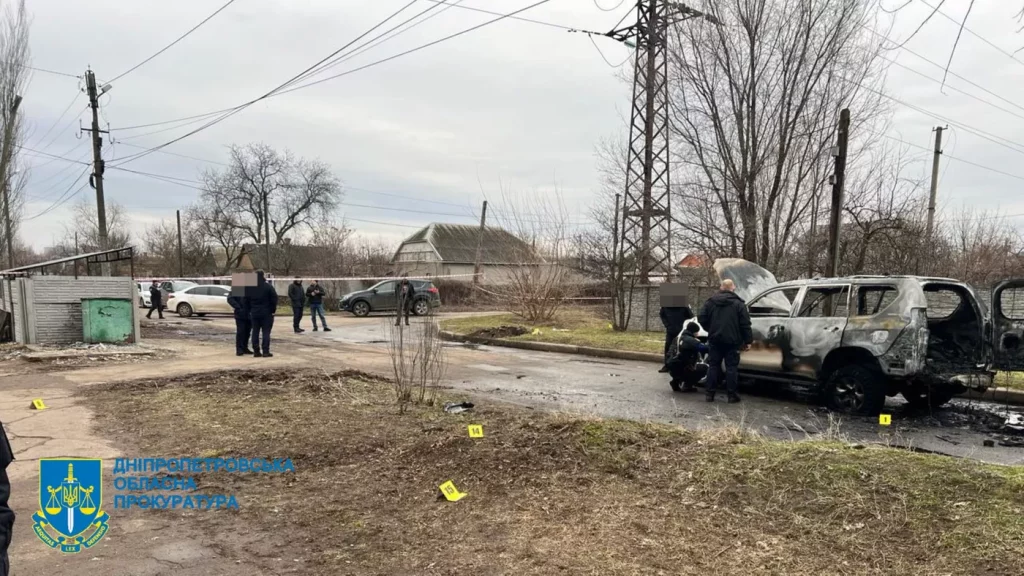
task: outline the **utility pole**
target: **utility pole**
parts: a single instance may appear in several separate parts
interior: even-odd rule
[[[670,239],[671,235],[670,188],[669,119],[667,70],[668,65],[666,31],[670,25],[695,18],[702,18],[716,24],[721,24],[716,18],[671,0],[636,0],[637,23],[605,33],[608,37],[636,47],[625,189],[623,197],[619,252],[623,263],[626,252],[635,257],[639,285],[649,284],[651,273],[659,274],[672,265]]]
[[[815,265],[817,241],[817,225],[818,215],[819,195],[816,189],[811,200],[811,214],[810,235],[808,241],[808,256],[807,263],[808,279],[813,278]]]
[[[936,208],[937,189],[939,174],[940,157],[942,153],[942,134],[945,128],[937,126],[934,130],[935,134],[935,139],[929,201],[927,214],[926,235],[925,239],[928,241],[932,238],[935,208]]]
[[[91,132],[93,147],[94,169],[90,182],[96,191],[98,226],[100,250],[109,250],[103,185],[104,163],[102,156],[102,133],[108,133],[108,131],[100,131],[98,112],[99,105],[98,100],[99,96],[109,90],[109,84],[98,90],[94,73],[87,69],[86,78],[87,93],[92,111],[92,120],[91,129],[82,129]],[[110,263],[104,262],[101,266],[103,276],[110,276]]]
[[[845,108],[841,111],[838,129],[838,145],[835,157],[835,171],[832,178],[832,196],[829,235],[828,272],[829,278],[838,276],[839,244],[842,208],[844,200],[844,184],[847,156],[850,119],[850,110]]]
[[[266,244],[265,248],[266,250],[267,268],[265,272],[268,277],[271,273],[272,264],[271,249],[270,227],[269,212],[268,194],[264,190],[263,197],[264,227],[265,227]]]
[[[183,268],[182,243],[181,220],[180,210],[176,210],[177,228],[177,247],[179,266],[179,277],[184,277]]]
[[[79,255],[78,234],[77,230],[74,235],[75,241],[75,256]],[[78,260],[75,260],[73,264],[74,268],[74,274],[76,280],[78,277]]]
[[[3,195],[5,232],[7,259],[7,269],[14,268],[13,249],[13,234],[10,213],[10,185],[11,179],[8,174],[13,156],[12,146],[18,111],[22,99],[21,95],[15,95],[4,127],[3,148],[0,154],[0,186],[2,186]]]
[[[482,249],[486,223],[487,201],[484,199],[482,206],[477,248],[476,249],[474,270],[473,283],[475,297],[476,293],[475,289],[479,287],[482,271]]]

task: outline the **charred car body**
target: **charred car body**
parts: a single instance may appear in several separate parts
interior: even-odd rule
[[[743,259],[720,259],[714,263],[717,274],[736,283],[736,292],[747,302],[754,339],[751,349],[741,354],[740,375],[747,379],[778,381],[811,388],[820,393],[831,409],[872,414],[881,410],[887,396],[902,395],[910,404],[937,407],[969,389],[984,391],[992,382],[993,371],[1024,369],[1024,349],[1021,345],[1024,314],[1018,314],[1015,295],[1024,295],[1024,280],[1009,280],[993,289],[991,316],[970,286],[954,279],[907,276],[858,276],[839,278],[820,278],[778,283],[770,272]]]

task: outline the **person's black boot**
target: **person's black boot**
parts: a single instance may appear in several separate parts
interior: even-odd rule
[[[244,349],[244,354],[248,355],[252,355],[254,353],[252,350],[246,349],[245,351]]]
[[[317,332],[318,331],[318,327],[316,326],[314,326],[312,330],[313,332]]]
[[[680,390],[681,392],[686,393],[692,393],[697,391],[697,389],[694,385],[690,384],[684,384]]]
[[[324,332],[330,332],[331,330],[331,329],[325,326],[323,329]]]
[[[669,372],[669,368],[666,364],[661,367],[658,372],[661,373],[667,373]]]
[[[266,358],[273,357],[273,354],[269,352],[265,352],[261,355]]]
[[[244,351],[237,351],[236,354],[236,356],[241,356],[246,355],[246,352]]]
[[[714,402],[715,400],[715,393],[713,392],[707,392],[705,398],[707,402]]]
[[[262,357],[263,355],[262,353],[257,351],[253,353],[253,357]]]
[[[729,393],[728,396],[727,403],[732,404],[739,403],[741,400],[739,396],[737,394],[733,393]]]

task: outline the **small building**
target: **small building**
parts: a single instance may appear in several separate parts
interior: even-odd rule
[[[0,335],[21,344],[66,344],[81,342],[138,343],[141,337],[137,284],[133,278],[134,269],[123,266],[128,276],[101,276],[101,266],[133,260],[132,247],[89,253],[0,271]]]
[[[503,284],[509,282],[509,269],[514,267],[547,265],[531,245],[502,228],[467,225],[432,223],[405,239],[398,248],[391,262],[397,275],[422,276],[458,276],[452,280],[472,281],[479,249],[482,275],[481,282],[489,284]]]

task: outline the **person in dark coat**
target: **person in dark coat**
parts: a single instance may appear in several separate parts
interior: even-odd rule
[[[272,357],[270,350],[270,336],[274,321],[274,315],[278,305],[278,295],[272,284],[266,280],[263,270],[258,270],[257,275],[257,281],[255,286],[247,288],[250,316],[252,323],[252,348],[254,357]],[[260,339],[262,332],[262,346]]]
[[[323,298],[326,293],[323,287],[318,282],[315,278],[306,291],[306,296],[309,300],[310,312],[314,332],[318,330],[317,319],[318,314],[325,332],[331,331],[326,322],[323,305]]]
[[[397,313],[395,326],[400,325],[404,313],[405,325],[409,325],[409,315],[415,295],[414,285],[404,276],[396,285],[395,289],[396,309]]]
[[[14,523],[16,515],[9,505],[9,499],[11,492],[11,487],[6,469],[14,460],[13,451],[1,422],[0,425],[0,576],[9,576],[9,564],[8,551],[12,540]]]
[[[696,390],[696,385],[707,373],[708,369],[707,365],[700,362],[700,354],[708,352],[708,347],[696,337],[700,327],[694,322],[688,322],[680,335],[675,355],[668,362],[669,371],[672,379],[670,385],[673,390],[683,392],[692,392]]]
[[[726,279],[721,283],[720,290],[706,302],[699,317],[699,322],[708,333],[709,353],[708,361],[709,367],[706,390],[706,399],[710,402],[714,401],[716,391],[721,379],[722,365],[724,362],[726,386],[729,404],[741,401],[738,395],[738,367],[740,359],[740,351],[749,347],[753,340],[750,317],[744,301],[734,293],[735,286],[732,280]]]
[[[233,294],[227,298],[227,302],[233,309],[236,326],[236,356],[252,355],[253,351],[249,349],[249,340],[251,335],[252,329],[248,299],[243,296],[237,296]]]
[[[685,321],[693,318],[693,314],[687,303],[685,285],[677,283],[665,283],[659,288],[661,304],[659,316],[665,329],[664,366],[658,371],[664,373],[669,371],[670,348],[682,331]]]
[[[300,326],[302,316],[305,302],[305,293],[300,278],[296,277],[293,282],[288,288],[288,295],[293,311],[293,329],[295,333],[300,333],[305,331]]]
[[[159,319],[163,319],[162,310],[164,309],[163,300],[163,295],[157,280],[154,280],[149,288],[151,301],[150,307],[146,317],[151,319],[151,315],[154,310],[158,311]]]

